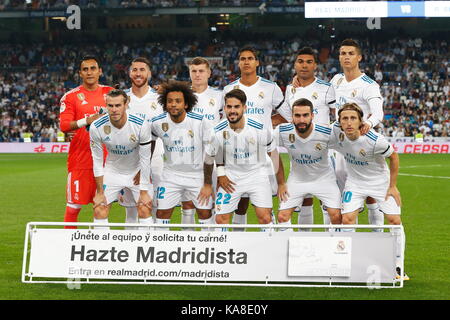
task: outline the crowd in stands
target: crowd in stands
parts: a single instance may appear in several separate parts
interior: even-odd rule
[[[0,142],[23,141],[23,134],[31,132],[35,142],[55,141],[58,128],[59,100],[64,93],[80,83],[77,73],[78,59],[88,53],[101,56],[104,75],[100,83],[111,85],[119,84],[121,88],[129,87],[127,69],[130,61],[137,56],[147,56],[152,62],[153,85],[172,79],[189,81],[188,70],[184,58],[197,56],[222,57],[222,65],[214,65],[210,85],[221,88],[239,77],[237,59],[239,47],[250,44],[259,49],[261,66],[258,71],[261,76],[278,83],[283,91],[292,79],[297,50],[306,45],[320,49],[320,41],[292,35],[281,39],[268,35],[241,34],[239,38],[230,36],[214,40],[194,37],[181,40],[168,38],[141,43],[121,44],[117,42],[99,43],[92,45],[67,44],[61,45],[32,44],[22,45],[0,44]],[[450,129],[449,75],[450,71],[448,43],[444,40],[430,40],[417,38],[376,41],[367,39],[359,42],[365,51],[361,69],[380,84],[384,102],[385,120],[379,130],[388,136],[395,137],[413,136],[421,131],[426,138],[448,136]],[[322,79],[329,80],[340,70],[337,53],[339,39],[334,44],[318,51],[321,61],[317,74]]]

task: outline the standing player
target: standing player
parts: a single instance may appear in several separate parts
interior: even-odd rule
[[[161,138],[163,142],[165,159],[162,177],[157,190],[157,223],[169,224],[175,206],[179,204],[181,200],[192,201],[197,210],[200,224],[209,224],[211,219],[212,198],[205,203],[201,204],[197,201],[197,197],[203,184],[203,168],[204,146],[208,141],[209,123],[203,120],[203,116],[190,112],[197,102],[197,98],[187,84],[178,81],[174,81],[162,86],[162,90],[159,97],[159,101],[165,112],[152,119],[152,132],[154,136]]]
[[[259,61],[256,50],[251,47],[243,47],[239,53],[239,66],[241,77],[224,88],[224,95],[234,89],[241,89],[246,94],[246,115],[263,124],[265,128],[272,129],[271,115],[273,111],[280,107],[284,99],[283,93],[277,84],[261,77],[257,75],[257,68],[259,65]],[[243,197],[244,201],[241,201],[232,222],[238,224],[247,224],[246,211],[248,207],[248,198]],[[275,195],[277,188],[275,175],[271,160],[267,157],[265,166],[267,174],[270,178],[273,195]],[[218,186],[222,184],[223,177],[218,175]]]
[[[304,47],[298,51],[296,60],[294,65],[296,76],[294,80],[295,86],[291,84],[286,87],[285,100],[282,106],[278,109],[278,113],[271,118],[274,125],[286,122],[292,122],[292,106],[294,102],[301,98],[307,99],[312,102],[314,109],[314,113],[313,122],[324,125],[330,125],[330,113],[334,116],[335,112],[334,106],[335,100],[333,88],[330,83],[316,77],[315,76],[318,60],[316,55],[312,48],[308,47]],[[298,224],[313,224],[313,198],[306,198],[302,204],[298,219]],[[322,207],[323,216],[324,220],[324,224],[329,224],[330,220],[326,208]]]
[[[338,114],[339,124],[333,125],[333,144],[335,149],[342,154],[347,165],[347,177],[342,198],[342,224],[355,224],[360,207],[364,205],[364,200],[369,196],[375,199],[390,225],[401,225],[401,197],[396,185],[399,168],[399,158],[393,147],[385,138],[374,130],[370,130],[365,134],[361,134],[360,130],[364,125],[364,117],[362,109],[355,103],[347,103],[340,107]],[[404,251],[405,235],[399,228],[392,231],[402,240],[402,246],[397,245],[396,251],[397,257],[397,270],[400,276],[401,257]],[[389,169],[386,163],[385,158],[389,158]],[[349,231],[354,229],[346,230],[342,231]]]
[[[83,205],[91,204],[95,195],[96,185],[92,169],[93,167],[90,145],[89,144],[89,133],[86,127],[101,116],[98,114],[105,106],[105,101],[104,97],[112,88],[108,86],[99,85],[99,79],[102,74],[102,70],[97,58],[93,56],[86,56],[81,59],[80,66],[79,75],[82,80],[81,85],[69,91],[61,98],[60,105],[60,127],[64,134],[75,130],[75,134],[71,142],[68,157],[68,174],[66,192],[67,201],[64,222],[77,222],[79,213]]]
[[[292,103],[292,123],[279,125],[274,132],[275,140],[279,145],[287,149],[291,160],[291,168],[287,185],[285,181],[284,170],[281,158],[277,175],[278,189],[278,194],[280,201],[278,219],[279,224],[291,224],[290,219],[293,211],[308,195],[317,196],[326,207],[332,223],[341,224],[340,204],[340,192],[336,182],[335,174],[330,164],[328,153],[331,136],[331,128],[327,125],[320,125],[314,122],[314,107],[312,101],[302,98]]]
[[[272,200],[269,178],[265,169],[266,157],[273,147],[272,140],[272,128],[265,128],[263,124],[245,115],[246,108],[246,96],[242,89],[234,89],[226,94],[224,111],[226,116],[213,130],[210,142],[206,147],[206,153],[204,169],[205,177],[205,183],[199,195],[199,199],[201,203],[208,201],[213,191],[212,184],[212,170],[215,162],[219,164],[224,164],[225,175],[223,176],[224,182],[218,188],[215,205],[216,224],[229,224],[231,216],[238,206],[239,201],[244,194],[248,195],[255,208],[256,215],[260,224],[271,224]]]
[[[335,75],[331,81],[333,87],[335,91],[336,107],[337,111],[346,103],[355,103],[362,109],[364,116],[360,134],[364,135],[371,129],[377,126],[383,119],[383,99],[381,95],[379,85],[365,74],[360,71],[359,63],[362,59],[362,54],[361,49],[358,43],[351,39],[345,39],[341,44],[339,51],[339,60],[343,73]],[[369,197],[367,201],[369,224],[380,225],[384,224],[384,220],[383,215],[378,208],[376,201]],[[345,163],[342,157],[338,154],[336,158],[336,174],[341,191],[345,183],[346,176]],[[374,229],[374,231],[382,231],[382,229]]]
[[[222,91],[218,89],[213,88],[208,85],[208,81],[211,75],[211,71],[209,62],[207,59],[200,57],[196,57],[189,62],[189,70],[191,82],[191,87],[197,98],[197,102],[193,108],[192,112],[202,115],[204,121],[210,122],[210,126],[213,127],[219,122],[223,105]],[[188,224],[195,224],[195,208],[192,202],[183,201],[182,206],[182,210],[181,223]]]
[[[158,94],[149,84],[151,77],[150,61],[147,58],[139,57],[132,60],[129,70],[129,76],[132,84],[131,88],[125,91],[129,97],[129,112],[139,116],[150,122],[153,117],[162,113],[162,107],[158,102]],[[152,182],[155,193],[161,176],[163,165],[163,149],[161,139],[156,139],[151,161]],[[134,201],[133,196],[129,191],[125,190],[119,198],[119,203],[126,208],[126,223],[138,223],[138,213]],[[138,183],[139,172],[134,182]],[[155,214],[157,208],[153,208]]]
[[[90,129],[90,135],[92,155],[94,165],[93,170],[95,178],[97,192],[94,198],[94,223],[108,223],[108,217],[112,202],[116,200],[122,189],[128,189],[132,194],[139,213],[139,222],[143,225],[151,225],[153,221],[151,215],[152,199],[149,193],[153,192],[150,182],[151,131],[149,122],[140,117],[127,112],[128,104],[128,96],[123,90],[112,90],[106,96],[106,103],[108,114],[100,119],[94,121]],[[140,170],[140,186],[135,185],[134,178]],[[103,145],[105,145],[108,152],[104,168]]]

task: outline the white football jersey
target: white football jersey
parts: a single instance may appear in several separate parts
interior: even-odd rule
[[[348,139],[337,123],[334,123],[332,133],[332,141],[330,141],[330,147],[334,149],[343,155],[346,164],[347,174],[347,181],[365,188],[371,189],[383,186],[384,187],[389,183],[390,177],[389,169],[385,160],[388,157],[394,152],[394,148],[387,140],[384,136],[379,134],[375,131],[371,130],[365,135],[361,136],[354,141]]]
[[[222,111],[223,107],[223,97],[222,90],[216,89],[208,86],[206,90],[201,93],[194,93],[197,97],[197,104],[193,107],[192,112],[199,114],[204,116],[204,121],[210,121],[212,126],[216,125],[220,120],[220,115]]]
[[[363,120],[370,119],[374,127],[380,123],[383,119],[384,114],[382,106],[383,100],[378,83],[363,73],[361,76],[349,82],[345,79],[345,75],[343,73],[339,73],[332,78],[331,83],[334,89],[336,103],[335,101],[336,112],[346,103],[356,103],[362,110],[364,114],[363,116]],[[370,101],[373,99],[379,99],[379,101]],[[373,106],[375,103],[376,107]]]
[[[274,147],[272,143],[272,129],[266,129],[263,124],[249,117],[244,116],[246,121],[243,129],[238,133],[231,129],[227,119],[222,120],[219,124],[212,129],[210,143],[206,145],[206,153],[210,156],[215,158],[216,163],[220,164],[224,164],[226,173],[229,179],[238,184],[242,184],[253,183],[255,176],[268,176],[264,167],[267,159],[267,153],[272,151]]]
[[[163,107],[158,103],[158,99],[159,95],[156,90],[150,87],[148,91],[144,96],[140,98],[134,95],[131,88],[125,91],[130,98],[129,105],[129,112],[137,115],[145,119],[149,122],[151,122],[151,119],[160,114],[163,113]],[[162,142],[160,139],[156,139],[155,144],[155,148],[153,152],[152,159],[152,168],[160,167],[162,162],[162,157],[164,152]]]
[[[142,118],[127,112],[127,120],[124,126],[119,129],[112,125],[110,121],[109,115],[105,115],[91,124],[89,128],[94,169],[94,177],[102,176],[106,173],[110,173],[116,175],[136,175],[139,170],[141,170],[141,181],[145,181],[144,184],[149,184],[150,170],[150,142],[152,141],[150,123]],[[108,152],[104,168],[103,165],[103,149],[102,145],[105,145]]]
[[[312,123],[313,129],[310,135],[305,139],[299,136],[293,123],[289,124],[282,124],[277,127],[274,134],[274,138],[278,145],[287,149],[291,163],[289,179],[303,183],[327,179],[335,181],[336,177],[330,163],[328,152],[329,148],[329,142],[331,138],[331,127]]]
[[[247,99],[246,105],[247,109],[245,114],[250,117],[263,124],[267,128],[272,128],[271,115],[272,117],[272,111],[279,107],[282,103],[284,99],[283,93],[277,84],[259,76],[257,82],[251,86],[246,86],[241,83],[239,79],[225,86],[223,93],[224,95],[230,91],[237,88],[242,90],[245,92]]]
[[[165,172],[188,177],[196,178],[203,177],[204,149],[204,144],[209,141],[208,135],[210,127],[209,122],[203,120],[203,116],[190,112],[187,113],[185,119],[180,123],[176,123],[172,121],[169,114],[166,112],[153,118],[151,127],[154,138],[159,137],[163,141],[164,151],[164,160],[163,173]]]
[[[286,89],[284,103],[278,110],[280,115],[290,123],[292,120],[292,106],[295,101],[302,98],[307,99],[312,102],[314,109],[313,111],[314,115],[314,123],[329,125],[330,123],[330,108],[334,108],[335,97],[333,88],[330,83],[317,78],[314,79],[316,80],[307,86],[294,88],[292,85],[288,85]]]

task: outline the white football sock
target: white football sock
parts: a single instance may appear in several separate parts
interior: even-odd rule
[[[379,207],[377,203],[373,203],[375,204],[367,204],[368,212],[368,218],[369,224],[374,225],[383,225],[384,223],[384,215],[379,209]],[[375,228],[377,229],[372,229],[373,232],[381,232],[385,231],[381,228]]]
[[[195,210],[197,209],[185,209],[181,208],[181,223],[184,224],[195,224]],[[190,228],[183,228],[182,230],[190,231],[194,231],[196,229],[192,227]]]
[[[302,205],[301,210],[298,216],[298,224],[313,224],[313,206],[303,206]],[[298,230],[301,231],[311,231],[311,229],[309,228],[302,228]]]
[[[138,223],[138,214],[137,207],[125,207],[126,213],[126,218],[125,222],[128,223]],[[125,230],[134,230],[137,228],[135,227],[125,227]]]
[[[99,223],[97,224],[104,223],[108,223],[108,218],[102,219],[98,219],[94,218],[94,223]],[[99,227],[94,227],[94,229],[103,229],[108,230],[110,229],[109,226],[97,226]]]

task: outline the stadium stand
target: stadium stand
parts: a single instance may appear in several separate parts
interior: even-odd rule
[[[79,43],[58,45],[34,44],[10,44],[4,43],[0,45],[0,142],[23,141],[23,133],[32,133],[34,142],[55,141],[58,124],[59,99],[67,90],[76,86],[79,82],[76,72],[78,58],[83,54],[92,53],[104,58],[102,65],[104,73],[101,83],[110,84],[119,84],[122,89],[128,87],[127,66],[133,57],[148,56],[152,63],[153,85],[171,79],[188,80],[188,71],[183,58],[198,56],[222,57],[224,64],[214,66],[210,85],[221,88],[238,77],[237,59],[238,48],[248,44],[254,45],[260,52],[261,66],[258,71],[260,75],[279,84],[283,91],[292,78],[295,53],[301,47],[307,45],[317,48],[324,47],[323,43],[310,37],[291,36],[282,38],[268,34],[240,33],[238,38],[231,33],[222,33],[212,41],[197,36],[153,38],[144,43],[96,42],[95,46],[84,44],[81,51]],[[397,38],[389,41],[373,38],[360,43],[364,49],[364,61],[362,65],[365,72],[379,83],[384,97],[385,119],[380,129],[385,135],[394,137],[411,136],[422,131],[425,137],[448,136],[450,128],[449,107],[449,65],[448,44],[445,40],[413,38]],[[319,51],[320,63],[317,76],[328,81],[340,69],[336,54],[339,39]]]

